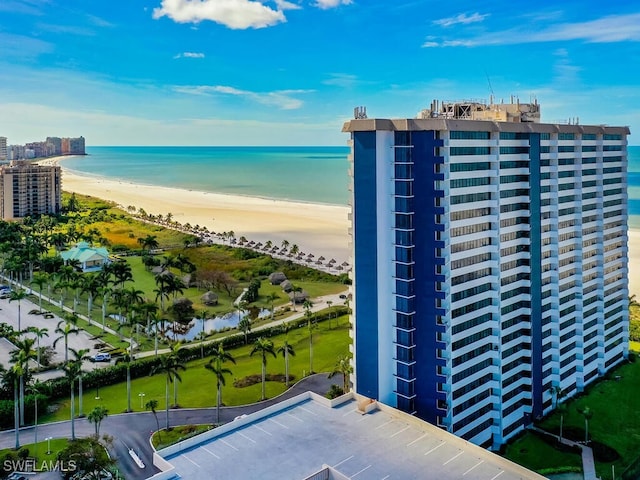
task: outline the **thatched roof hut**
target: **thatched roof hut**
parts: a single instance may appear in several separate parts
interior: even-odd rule
[[[309,294],[305,291],[304,290],[297,292],[293,292],[293,291],[288,293],[289,299],[296,304],[305,303],[303,302],[309,299]]]
[[[283,291],[287,293],[292,291],[293,287],[292,283],[288,280],[286,280],[280,284],[281,287]]]
[[[211,291],[207,291],[206,293],[201,296],[201,301],[206,305],[217,305],[218,303],[218,295],[215,293]]]
[[[287,279],[286,275],[282,272],[274,272],[270,274],[268,278],[269,282],[273,285],[279,285],[283,282],[287,280]]]

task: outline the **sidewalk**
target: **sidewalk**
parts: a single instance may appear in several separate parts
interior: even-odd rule
[[[595,463],[592,449],[582,443],[572,441],[562,437],[561,443],[568,446],[577,446],[581,448],[581,454],[583,466],[583,476],[584,480],[598,480],[595,468]],[[530,429],[546,435],[551,436],[559,440],[559,436],[546,431],[535,426],[531,426]]]

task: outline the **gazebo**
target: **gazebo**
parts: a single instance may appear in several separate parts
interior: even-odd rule
[[[93,248],[86,242],[79,242],[76,246],[68,250],[60,252],[60,255],[66,264],[71,261],[77,261],[79,264],[82,272],[93,272],[101,270],[103,265],[109,262],[109,254],[106,248],[102,247]]]
[[[207,291],[206,293],[201,296],[201,298],[202,302],[206,305],[217,305],[218,303],[218,295],[215,293],[211,291]]]

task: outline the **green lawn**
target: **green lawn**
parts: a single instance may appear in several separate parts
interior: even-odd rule
[[[556,449],[544,442],[538,437],[530,433],[527,433],[507,446],[504,456],[516,463],[525,466],[531,470],[538,471],[551,468],[558,469],[566,467],[582,468],[582,463],[580,455],[573,453],[565,453]]]
[[[567,407],[564,416],[564,428],[584,429],[584,418],[578,411],[586,406],[592,410],[593,416],[589,422],[590,438],[614,448],[622,457],[614,463],[616,472],[620,473],[638,457],[640,441],[640,397],[637,387],[640,383],[640,361],[629,364],[624,364],[608,375],[606,379],[594,386],[589,387],[585,395],[566,402]],[[539,425],[549,432],[558,433],[560,420],[560,413],[553,413]],[[546,449],[538,439],[527,433],[522,440],[527,442],[527,449],[532,452],[542,452]],[[528,462],[527,458],[537,457],[537,453],[521,459],[511,446],[506,453],[509,458],[530,468],[537,469],[537,464]],[[604,480],[611,479],[611,463],[597,463],[597,474]],[[548,466],[556,466],[546,461],[546,454],[541,453]]]
[[[68,441],[67,439],[53,439],[50,441],[51,453],[47,455],[48,442],[45,440],[41,441],[36,444],[31,444],[21,445],[20,450],[28,450],[29,454],[29,457],[36,458],[36,464],[39,465],[44,461],[51,461],[55,462],[57,457],[58,452],[66,448]],[[16,450],[12,448],[10,449],[4,449],[0,450],[0,459],[4,459],[7,454],[16,452]]]
[[[314,372],[328,372],[332,371],[339,356],[348,354],[350,341],[347,316],[340,318],[338,328],[334,319],[329,329],[329,322],[322,322],[314,332]],[[238,405],[251,403],[261,400],[261,383],[242,388],[233,387],[234,380],[261,373],[261,359],[256,355],[250,356],[251,345],[232,350],[237,363],[225,365],[233,372],[223,390],[223,402],[227,405]],[[209,407],[215,405],[215,376],[203,367],[206,359],[190,362],[186,371],[181,372],[182,382],[178,382],[178,402],[181,407]],[[96,390],[84,391],[84,413],[89,412],[95,405],[103,405],[113,414],[125,411],[127,404],[125,383],[121,383],[99,389],[100,400],[95,400]],[[132,381],[132,409],[140,411],[140,393],[144,393],[143,404],[152,399],[158,400],[158,410],[165,409],[165,376],[159,375],[139,378]],[[309,372],[309,340],[307,327],[302,327],[289,332],[288,337],[289,343],[294,347],[296,355],[290,358],[290,373],[297,381]],[[58,411],[41,419],[45,421],[68,420],[70,413],[70,403],[68,398],[61,398],[58,404]],[[277,358],[268,357],[267,374],[284,374],[284,359],[279,355]],[[266,382],[266,396],[271,398],[285,391],[285,384],[278,382]],[[271,337],[276,348],[283,344],[284,336]],[[173,386],[170,385],[170,403],[173,403]],[[335,383],[342,384],[342,378],[336,378]]]

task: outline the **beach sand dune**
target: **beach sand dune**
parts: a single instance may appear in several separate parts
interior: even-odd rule
[[[244,236],[251,240],[264,242],[270,240],[278,247],[284,239],[292,245],[297,244],[301,252],[312,253],[317,257],[334,258],[340,262],[349,260],[348,207],[287,201],[203,192],[174,188],[135,184],[126,182],[82,175],[66,170],[62,161],[63,173],[63,190],[112,201],[124,207],[133,206],[154,215],[171,213],[174,220],[183,224],[206,226],[210,231],[219,232],[233,231],[236,237]]]

